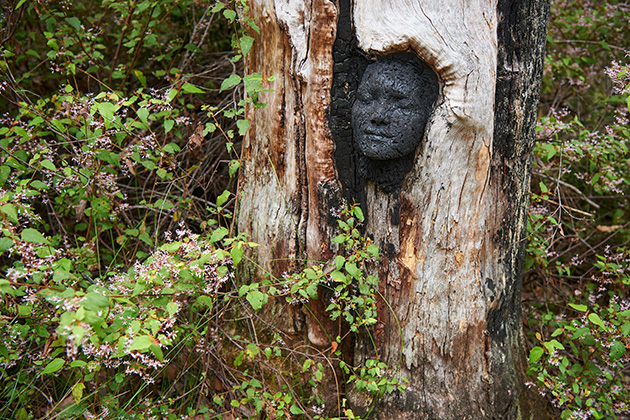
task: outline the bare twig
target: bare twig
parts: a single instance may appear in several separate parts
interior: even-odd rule
[[[573,185],[562,180],[557,178],[551,177],[540,171],[533,171],[533,174],[552,180],[558,184],[568,188],[580,195],[586,202],[597,209],[599,209],[600,205],[594,202],[588,197],[579,189]]]

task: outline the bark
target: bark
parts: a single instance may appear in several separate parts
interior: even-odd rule
[[[251,14],[259,19],[260,35],[255,37],[255,42],[246,62],[246,71],[277,77],[272,92],[260,94],[260,100],[268,105],[261,109],[249,108],[248,119],[253,123],[244,141],[240,184],[241,188],[238,221],[239,231],[249,233],[253,240],[261,245],[254,257],[260,265],[247,267],[249,277],[256,278],[267,272],[279,276],[303,266],[304,261],[327,261],[332,255],[329,239],[333,233],[330,209],[341,205],[333,158],[334,145],[328,129],[327,113],[330,106],[330,88],[332,81],[332,47],[335,37],[335,26],[337,11],[335,4],[325,0],[316,0],[307,3],[288,0],[251,1]],[[319,346],[331,342],[324,330],[333,326],[325,324],[323,329],[309,328],[309,339]],[[280,321],[286,331],[299,333],[301,323],[283,316]],[[312,308],[319,319],[325,318],[319,304]],[[288,309],[295,316],[299,316],[292,307]]]
[[[399,369],[395,375],[410,379],[408,391],[379,400],[374,411],[379,418],[496,419],[545,418],[523,385],[525,364],[520,297],[530,165],[548,8],[547,0],[448,0],[440,1],[416,0],[326,1],[258,0],[251,3],[251,13],[259,19],[261,31],[246,63],[248,71],[277,76],[273,92],[260,96],[267,108],[248,110],[252,127],[245,139],[238,227],[260,245],[254,258],[261,266],[249,268],[251,277],[268,270],[276,275],[299,268],[301,260],[328,261],[333,255],[330,239],[335,235],[330,209],[339,207],[343,196],[361,201],[367,216],[366,231],[380,247],[383,257],[377,268],[383,296],[379,322],[373,332],[381,358]],[[348,114],[360,75],[370,57],[401,51],[411,51],[428,64],[439,75],[441,94],[412,167],[399,193],[390,194],[358,176]],[[315,345],[324,347],[339,333],[332,324],[309,320],[308,339]],[[359,339],[356,355],[358,361],[371,355],[375,350]],[[284,317],[286,330],[300,334],[301,324]],[[312,303],[311,311],[322,321],[324,303]],[[360,409],[373,401],[355,402]]]

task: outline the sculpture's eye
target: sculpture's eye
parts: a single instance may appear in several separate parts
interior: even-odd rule
[[[405,109],[409,109],[414,107],[414,102],[411,98],[404,96],[406,97],[397,98],[395,102],[398,107],[401,108]]]
[[[368,90],[358,89],[356,99],[361,102],[368,103],[372,101],[374,97],[370,94]]]
[[[414,107],[414,102],[410,96],[401,92],[395,90],[390,92],[389,93],[388,98],[396,107],[405,109]]]

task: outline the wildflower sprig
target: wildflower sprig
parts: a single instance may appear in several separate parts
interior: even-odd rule
[[[335,320],[341,317],[348,323],[352,332],[358,332],[360,327],[367,327],[376,323],[376,299],[379,281],[374,275],[367,274],[366,268],[378,260],[379,256],[379,249],[371,240],[360,233],[359,229],[364,220],[364,216],[359,206],[355,205],[337,212],[338,218],[337,222],[341,232],[333,239],[333,243],[339,244],[340,250],[333,263],[315,265],[300,272],[286,277],[282,289],[287,294],[286,299],[289,304],[305,303],[312,299],[318,299],[320,287],[327,291],[326,296],[330,295],[329,304],[326,309],[331,319]]]

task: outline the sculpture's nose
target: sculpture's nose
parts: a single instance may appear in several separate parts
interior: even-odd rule
[[[388,125],[389,121],[382,109],[381,108],[380,112],[376,112],[372,113],[370,120],[371,124],[374,126],[381,126]]]

